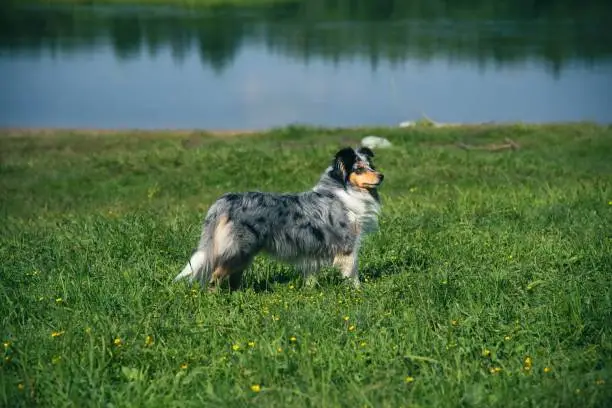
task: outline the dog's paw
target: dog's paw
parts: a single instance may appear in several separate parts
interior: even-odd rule
[[[313,288],[317,286],[318,286],[318,282],[317,277],[313,275],[310,275],[305,278],[304,285],[307,288]]]

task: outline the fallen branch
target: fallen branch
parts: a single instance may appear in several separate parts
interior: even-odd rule
[[[470,145],[460,142],[455,145],[461,149],[468,150],[476,150],[495,151],[508,150],[506,149],[517,150],[520,148],[519,144],[512,140],[506,137],[505,143],[501,144],[490,144],[479,146]]]

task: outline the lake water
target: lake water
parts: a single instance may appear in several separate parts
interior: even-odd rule
[[[184,10],[167,7],[2,7],[0,21],[0,127],[157,128],[258,129],[297,123],[329,126],[392,125],[426,116],[441,122],[526,122],[581,121],[612,123],[612,2],[526,1],[459,0],[454,2],[435,0],[309,0],[249,9]]]

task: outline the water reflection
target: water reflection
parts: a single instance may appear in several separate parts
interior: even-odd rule
[[[0,76],[4,90],[0,94],[0,126],[175,127],[208,127],[221,128],[266,127],[296,122],[330,125],[389,124],[418,117],[422,112],[442,121],[522,120],[527,121],[573,120],[585,119],[612,122],[612,113],[609,109],[612,84],[612,3],[607,1],[525,0],[494,2],[483,0],[436,1],[422,0],[303,0],[257,8],[227,8],[186,10],[164,7],[8,7],[4,2],[0,14]]]
[[[570,61],[591,65],[612,55],[612,30],[608,30],[612,8],[607,1],[578,3],[567,1],[522,1],[490,4],[487,0],[449,2],[420,0],[338,1],[311,0],[256,9],[176,10],[166,8],[104,7],[74,8],[70,7],[5,9],[0,18],[0,48],[3,53],[75,53],[110,41],[117,59],[126,60],[140,58],[144,51],[153,56],[161,49],[170,47],[174,61],[181,64],[188,54],[197,50],[202,63],[210,66],[220,73],[231,64],[242,46],[255,43],[264,44],[269,51],[296,58],[305,62],[317,57],[336,62],[354,59],[365,59],[374,70],[381,61],[400,63],[407,60],[427,61],[442,56],[452,62],[474,62],[481,66],[491,63],[498,65],[527,61],[542,61],[557,75]]]

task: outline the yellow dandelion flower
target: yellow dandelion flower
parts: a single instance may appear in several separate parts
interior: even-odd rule
[[[275,322],[276,321],[280,320],[280,317],[279,317],[275,315],[273,315],[272,318]]]
[[[364,341],[362,341],[360,344],[361,347],[364,347],[368,344]]]
[[[17,386],[17,387],[19,391],[23,391],[24,389],[25,388],[23,383],[19,383]]]
[[[289,287],[289,289],[294,289],[295,288],[293,284],[290,284]]]
[[[52,364],[58,364],[61,360],[61,356],[54,356],[52,359]]]
[[[256,343],[253,341],[249,341],[248,344],[249,347],[255,347]]]
[[[56,304],[57,303],[61,303],[63,302],[63,298],[61,297],[59,297],[55,299]]]
[[[612,200],[610,201],[608,201],[608,205],[611,205],[612,207]]]
[[[404,380],[406,384],[407,383],[411,383],[415,381],[414,377],[410,376],[406,376]]]
[[[147,335],[145,341],[145,345],[148,346],[152,345],[154,342],[153,337],[149,335]]]
[[[86,334],[90,334],[92,330],[91,327],[87,327],[86,329],[85,327],[85,332]]]
[[[11,342],[10,341],[7,341],[3,342],[3,345],[5,349],[7,349],[11,346]]]
[[[51,337],[56,338],[54,337],[58,337],[64,334],[65,331],[55,331],[51,333]]]
[[[344,321],[348,321],[349,320],[349,316],[344,316],[343,319]]]
[[[233,351],[237,351],[240,350],[240,345],[238,344],[234,344],[233,346],[232,344],[232,349]]]
[[[252,384],[250,388],[252,392],[259,393],[261,390],[261,386],[258,384]]]
[[[549,367],[544,367],[543,371],[545,372],[543,373],[547,373],[551,372],[551,368]]]
[[[504,340],[509,341],[511,338],[511,336],[507,335],[504,337]]]
[[[291,336],[290,339],[291,342],[296,342],[297,340],[298,339],[294,336]]]
[[[523,367],[525,371],[527,371],[531,370],[533,363],[532,358],[529,356],[527,356],[524,360],[524,367]]]
[[[284,350],[280,347],[277,348],[277,353],[282,353],[283,351]]]
[[[123,342],[121,338],[118,337],[114,339],[113,344],[118,347],[120,347],[121,346]]]
[[[482,356],[487,358],[491,356],[491,352],[490,350],[485,348],[482,352]]]
[[[355,329],[355,325],[350,325],[348,328],[349,331],[354,331]]]
[[[4,359],[6,363],[9,363],[11,361],[11,357],[10,356],[6,356]]]
[[[490,373],[493,374],[497,374],[503,370],[499,367],[494,367],[490,369]]]
[[[458,325],[458,321],[453,319],[452,321],[451,319],[451,324],[452,326],[456,326]]]
[[[594,382],[598,385],[602,385],[605,384],[605,380],[603,379],[598,379]]]
[[[183,371],[184,370],[188,368],[188,363],[184,363],[183,364],[182,363],[180,367]]]

